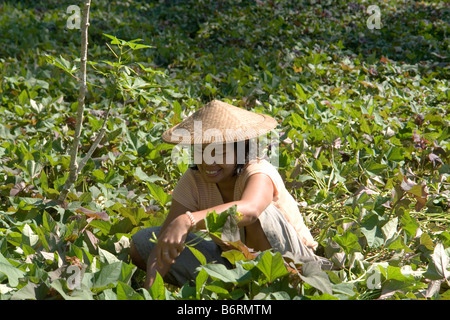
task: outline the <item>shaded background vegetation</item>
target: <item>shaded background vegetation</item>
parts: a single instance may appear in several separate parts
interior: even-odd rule
[[[448,256],[449,140],[448,89],[449,67],[449,6],[443,1],[265,1],[93,1],[89,34],[89,60],[98,64],[88,68],[89,90],[82,149],[87,150],[101,124],[109,100],[114,102],[105,139],[85,168],[65,209],[48,200],[55,199],[67,176],[68,162],[67,152],[73,130],[78,88],[76,78],[49,63],[49,56],[60,59],[76,69],[80,45],[79,31],[66,28],[68,6],[81,2],[48,0],[44,1],[4,1],[0,3],[0,113],[0,168],[1,254],[20,271],[35,265],[15,287],[3,277],[4,297],[30,297],[24,288],[41,287],[39,297],[70,297],[71,291],[51,284],[54,278],[47,276],[40,282],[33,278],[41,272],[48,274],[77,259],[88,266],[93,278],[100,276],[94,267],[116,266],[131,273],[126,279],[112,279],[112,285],[90,290],[97,298],[137,296],[123,293],[134,271],[127,263],[127,238],[141,228],[160,223],[170,207],[170,192],[187,166],[170,161],[171,146],[161,143],[160,136],[163,131],[213,98],[226,100],[242,107],[274,116],[279,122],[281,137],[279,169],[320,245],[319,253],[333,259],[342,269],[329,277],[334,284],[347,283],[347,298],[381,297],[420,297],[445,295],[446,289],[431,291],[429,281],[442,281],[432,259],[437,243],[443,243]],[[368,264],[386,263],[393,268],[409,266],[423,277],[401,279],[405,285],[395,286],[397,279],[384,275],[384,287],[375,292],[366,286]],[[126,40],[140,39],[152,48],[131,51],[122,56],[134,73],[111,76],[117,59],[105,43],[110,41],[104,33]],[[369,30],[367,7],[373,3],[380,7],[382,28]],[[129,89],[113,90],[118,78],[129,84]],[[92,222],[80,208],[88,208],[98,214]],[[143,274],[135,272],[133,287],[137,288]],[[40,252],[58,252],[51,260]],[[108,219],[102,220],[99,212],[107,212]],[[112,253],[116,261],[102,250]],[[318,295],[315,290],[305,296]]]

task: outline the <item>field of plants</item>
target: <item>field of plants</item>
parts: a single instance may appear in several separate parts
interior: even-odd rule
[[[106,132],[62,204],[57,200],[69,175],[70,150],[75,132],[81,43],[80,30],[72,27],[73,11],[67,10],[72,4],[83,8],[82,0],[5,0],[0,3],[0,203],[0,300],[82,299],[107,300],[125,299],[160,300],[201,299],[205,300],[244,299],[299,300],[450,299],[450,265],[449,200],[450,196],[449,33],[450,6],[446,1],[222,0],[91,0],[87,76],[88,88],[78,156],[83,159],[100,131]],[[234,267],[227,270],[224,265],[203,263],[195,282],[176,289],[158,278],[150,290],[142,289],[145,273],[128,261],[130,236],[144,227],[160,225],[171,206],[171,192],[188,164],[171,160],[172,145],[162,143],[161,133],[214,98],[275,117],[280,125],[279,171],[319,245],[317,253],[333,261],[335,268],[326,272],[313,263],[295,265],[278,253],[267,251],[254,255],[239,243],[225,254]],[[380,28],[369,28],[368,20],[375,13],[366,11],[373,4],[379,9]],[[214,212],[210,216],[210,232],[227,234]]]

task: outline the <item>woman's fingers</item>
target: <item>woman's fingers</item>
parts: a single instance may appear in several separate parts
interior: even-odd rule
[[[158,258],[159,261],[163,261],[170,264],[174,263],[176,258],[180,255],[181,251],[185,248],[183,244],[166,244],[164,245],[163,245],[159,248],[160,252]]]
[[[173,247],[167,247],[163,250],[163,253],[162,257],[164,262],[170,264],[172,264],[177,255],[176,250],[175,248],[175,251]]]
[[[184,248],[184,242],[187,235],[187,231],[180,222],[181,220],[174,220],[169,226],[163,233],[159,235],[158,240],[158,250],[157,257],[159,266],[164,263],[172,264],[179,255]]]

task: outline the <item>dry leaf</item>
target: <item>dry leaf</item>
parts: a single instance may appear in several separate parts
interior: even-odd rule
[[[85,208],[81,207],[74,212],[79,213],[83,213],[88,217],[96,219],[100,219],[106,221],[110,221],[109,216],[106,212],[102,211],[103,212],[95,211]]]
[[[300,66],[298,67],[294,65],[293,67],[294,71],[294,72],[298,73],[302,72],[303,68]]]
[[[69,265],[75,265],[81,268],[81,260],[77,257],[75,256],[71,257],[69,256],[65,256],[66,263],[67,262],[71,264]]]

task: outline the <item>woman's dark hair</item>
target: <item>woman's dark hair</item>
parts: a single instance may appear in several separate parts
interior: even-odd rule
[[[233,176],[239,175],[242,171],[244,167],[248,164],[250,160],[256,158],[256,154],[250,154],[250,145],[248,140],[245,140],[244,162],[245,163],[238,163],[236,166]],[[234,151],[236,155],[238,151],[238,147],[241,147],[241,144],[237,142],[234,142]],[[196,164],[193,165],[189,167],[194,170],[198,170],[198,168]]]

